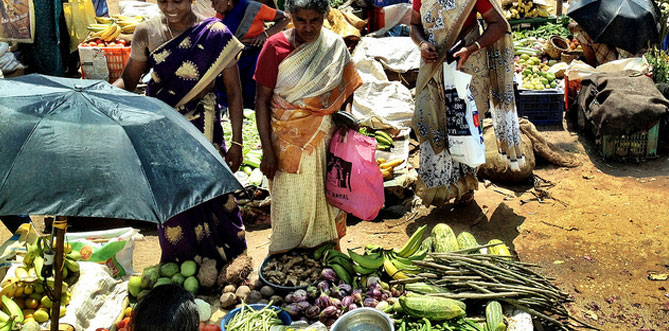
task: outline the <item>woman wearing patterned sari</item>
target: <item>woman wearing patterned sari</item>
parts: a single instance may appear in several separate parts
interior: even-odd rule
[[[350,110],[353,92],[362,84],[343,39],[330,31],[321,27],[329,9],[328,0],[289,0],[285,5],[294,23],[294,28],[278,33],[267,40],[260,54],[255,79],[258,84],[256,115],[263,151],[261,170],[272,181],[270,186],[272,198],[271,212],[272,234],[269,250],[271,254],[286,251],[297,247],[311,248],[326,242],[337,242],[345,233],[346,213],[328,204],[325,194],[326,164],[326,153],[334,128],[331,114],[341,109]]]
[[[236,59],[243,46],[217,18],[203,19],[192,13],[190,0],[158,0],[162,15],[140,24],[134,33],[130,59],[121,77],[114,85],[133,92],[142,74],[150,67],[154,70],[147,88],[147,95],[158,98],[173,107],[191,121],[225,156],[226,161],[233,171],[237,170],[241,162],[242,136],[241,132],[242,116],[241,94]],[[200,256],[216,259],[220,264],[244,252],[246,248],[244,229],[239,209],[231,194],[213,199],[175,216],[159,227],[159,237],[162,253],[161,261],[182,261]],[[233,131],[233,140],[226,152],[220,120],[221,112],[213,87],[215,80],[221,74],[230,99],[229,108]]]
[[[520,136],[513,89],[513,47],[509,25],[503,18],[499,4],[493,0],[422,0],[414,0],[411,25],[411,37],[421,50],[422,63],[419,73],[416,90],[416,109],[413,120],[413,125],[420,142],[420,160],[418,192],[426,205],[442,206],[454,198],[456,206],[465,205],[473,200],[473,192],[477,188],[476,169],[455,161],[448,152],[447,120],[443,76],[443,65],[448,51],[460,40],[464,40],[463,47],[453,54],[458,60],[457,69],[473,76],[470,88],[480,114],[491,111],[499,153],[507,157],[511,169],[517,169],[525,163],[520,147]],[[486,27],[482,34],[476,16],[477,12],[482,15],[486,23]]]
[[[213,0],[212,4],[217,13],[216,17],[221,18],[223,22],[245,46],[240,58],[238,64],[242,86],[242,91],[244,108],[255,109],[255,104],[256,84],[253,78],[259,53],[266,39],[284,29],[289,21],[282,11],[267,6],[258,2],[250,0]],[[271,21],[275,23],[272,27],[266,30],[264,24]]]

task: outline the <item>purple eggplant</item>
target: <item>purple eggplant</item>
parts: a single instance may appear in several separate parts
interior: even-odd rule
[[[353,296],[346,296],[341,300],[341,304],[343,307],[347,307],[354,303],[354,299]]]
[[[396,287],[392,287],[391,290],[392,297],[398,297],[402,295],[402,292],[398,289]]]
[[[337,276],[334,270],[330,268],[324,268],[321,272],[321,278],[329,281],[334,282],[338,280]]]
[[[311,300],[315,300],[319,295],[320,294],[318,288],[315,286],[312,285],[308,286],[306,290],[308,298]]]
[[[326,321],[325,322],[326,327],[330,328],[336,321],[336,319],[330,319]]]
[[[319,308],[324,309],[330,306],[331,306],[331,299],[327,295],[323,294],[322,293],[320,297],[316,299],[315,303]]]
[[[291,302],[295,303],[308,300],[307,292],[305,290],[301,289],[296,291],[293,293],[293,301]]]
[[[317,284],[317,287],[321,294],[331,295],[330,294],[330,285],[328,281],[327,280],[323,280]]]
[[[304,311],[308,309],[311,305],[308,301],[301,301],[297,303],[297,304],[301,311]]]
[[[341,300],[340,300],[336,298],[331,298],[331,305],[337,307],[339,310],[342,306]]]
[[[327,320],[332,318],[336,318],[337,314],[337,308],[333,306],[330,306],[322,310],[319,316],[319,320],[322,322],[327,321]]]
[[[289,304],[290,303],[294,303],[295,301],[294,302],[294,297],[292,293],[290,293],[284,298],[284,302]]]
[[[366,287],[370,288],[375,285],[379,285],[378,284],[380,280],[378,277],[371,276],[373,277],[367,277]]]
[[[355,290],[353,296],[352,294],[355,303],[359,303],[361,306],[363,303],[363,298],[361,293],[359,292],[355,292]]]
[[[375,308],[377,304],[378,306],[379,301],[373,298],[369,297],[364,299],[363,304],[364,307],[368,307]]]
[[[300,316],[301,310],[297,303],[292,303],[287,306],[284,309],[291,317],[295,318]]]
[[[371,297],[377,300],[381,300],[383,294],[381,290],[377,289],[372,289],[367,292],[367,297]]]
[[[314,306],[309,307],[304,313],[307,318],[312,319],[316,319],[319,317],[320,311],[321,311],[319,307],[314,305]]]
[[[349,305],[348,306],[348,311],[354,310],[358,308],[360,308],[355,304],[351,304]]]
[[[352,289],[351,285],[347,284],[340,284],[338,287],[339,291],[342,292],[343,292],[343,296],[346,296],[351,294],[352,293]]]

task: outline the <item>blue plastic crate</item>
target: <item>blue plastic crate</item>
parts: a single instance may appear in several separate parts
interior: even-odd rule
[[[536,125],[561,125],[563,120],[563,115],[565,107],[564,93],[554,90],[535,91],[531,90],[518,90],[516,96],[516,100],[519,117],[527,117],[529,121]]]
[[[373,6],[378,7],[383,7],[401,3],[409,3],[409,0],[373,0],[372,2]]]

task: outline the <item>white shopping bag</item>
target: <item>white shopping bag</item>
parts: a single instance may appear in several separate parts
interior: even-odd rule
[[[471,75],[456,70],[457,62],[455,61],[450,64],[444,63],[443,69],[447,119],[447,129],[450,155],[457,161],[472,167],[476,167],[485,163],[485,146],[481,129],[478,112],[474,98],[469,88],[472,79]]]

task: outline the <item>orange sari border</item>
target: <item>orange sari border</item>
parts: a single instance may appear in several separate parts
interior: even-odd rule
[[[330,115],[339,110],[345,102],[362,84],[362,80],[354,66],[353,62],[349,61],[343,69],[341,82],[334,90],[320,96],[302,99],[304,106],[291,104],[275,93],[271,101],[273,138],[273,146],[278,158],[278,169],[291,173],[298,173],[302,152],[312,153],[315,147],[322,143],[328,132],[322,129],[324,116]]]

